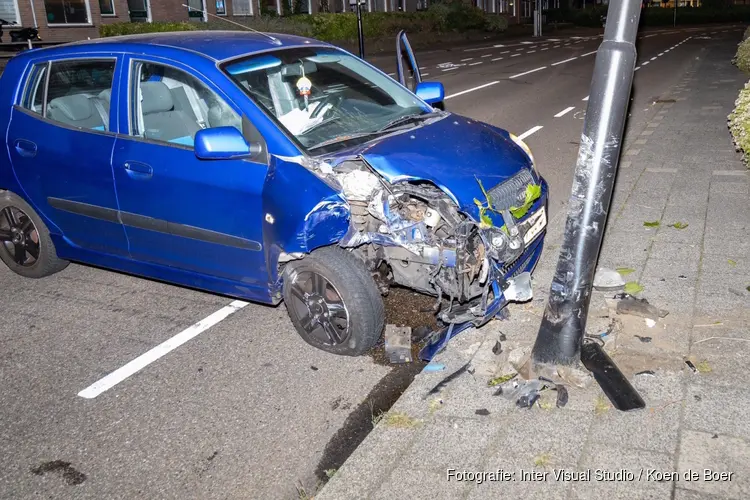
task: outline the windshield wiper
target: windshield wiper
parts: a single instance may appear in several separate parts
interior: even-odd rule
[[[431,113],[421,113],[417,114],[412,114],[403,116],[395,119],[389,122],[384,126],[377,130],[377,132],[382,132],[413,121],[420,121],[429,117],[430,117]]]
[[[371,132],[364,132],[346,135],[338,136],[320,143],[308,148],[308,150],[313,150],[333,144],[359,138],[376,135],[380,135],[382,133],[378,131]]]

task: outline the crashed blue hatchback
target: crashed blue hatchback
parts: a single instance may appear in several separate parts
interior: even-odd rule
[[[0,156],[0,258],[19,275],[38,279],[64,269],[71,260],[266,304],[284,302],[297,332],[312,346],[341,355],[363,355],[384,333],[383,296],[394,283],[433,296],[443,329],[430,338],[421,355],[428,360],[452,336],[470,326],[480,326],[499,315],[507,303],[531,298],[530,274],[541,253],[546,225],[547,184],[535,169],[533,157],[525,143],[502,129],[443,111],[443,85],[423,81],[405,35],[399,36],[398,81],[348,52],[315,40],[287,35],[215,31],[151,34],[102,39],[26,51],[9,60],[0,80],[0,123],[7,124],[4,137],[7,154]]]

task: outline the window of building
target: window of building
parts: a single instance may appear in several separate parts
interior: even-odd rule
[[[114,0],[99,0],[100,11],[102,16],[114,16],[115,14]]]
[[[21,24],[20,17],[17,0],[0,0],[0,18],[10,23]]]
[[[233,15],[238,16],[249,16],[253,15],[253,9],[252,0],[232,0],[232,9]]]
[[[216,10],[216,14],[219,15],[223,16],[227,14],[226,5],[225,0],[216,0],[215,4]]]
[[[91,24],[88,0],[44,0],[45,9],[47,14],[47,20],[49,25],[84,24]]]
[[[30,75],[22,101],[23,107],[64,125],[93,130],[105,131],[109,130],[109,120],[111,92],[115,66],[115,60],[77,60],[52,63],[51,68],[45,63],[35,66]],[[47,82],[47,71],[49,71],[49,78]]]

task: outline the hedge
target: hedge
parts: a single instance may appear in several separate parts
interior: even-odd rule
[[[735,109],[728,117],[728,124],[737,151],[742,152],[745,163],[750,166],[750,82],[748,82],[740,93],[735,103]],[[747,74],[750,74],[750,27],[744,33],[743,40],[738,47],[737,53],[732,62],[741,70]]]
[[[401,30],[405,30],[409,33],[434,33],[482,31],[499,33],[505,31],[509,25],[505,16],[485,14],[482,10],[463,3],[451,2],[434,4],[426,11],[420,12],[392,13],[376,12],[363,14],[363,34],[370,39],[393,36]],[[315,38],[324,41],[352,41],[357,39],[356,13],[319,13],[314,15],[274,16],[261,16],[248,18],[240,24],[263,32],[293,34]],[[117,23],[100,26],[99,31],[102,37],[149,32],[179,31],[203,29],[240,30],[244,28],[230,23],[214,20],[205,24],[191,23],[166,23],[162,22],[146,23]]]
[[[750,21],[750,6],[738,5],[724,8],[700,7],[695,8],[685,7],[677,8],[677,25],[702,24],[725,22],[745,22]],[[607,15],[607,6],[595,6],[584,9],[552,9],[547,12],[547,22],[570,22],[579,26],[594,27],[602,27],[601,16]],[[641,9],[640,26],[672,26],[674,22],[674,9],[655,7]]]

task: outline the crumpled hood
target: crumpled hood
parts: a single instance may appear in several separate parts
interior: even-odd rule
[[[478,179],[487,191],[524,168],[531,168],[531,161],[524,151],[512,141],[507,131],[456,115],[451,114],[434,123],[407,130],[397,135],[387,137],[363,146],[358,153],[379,173],[390,183],[412,180],[423,180],[432,182],[450,195],[462,210],[475,216],[479,215],[473,199],[485,201]]]

